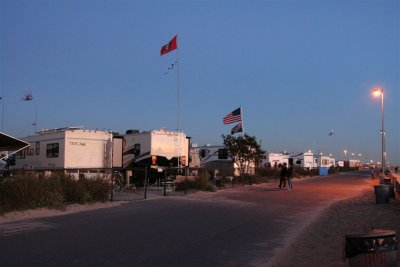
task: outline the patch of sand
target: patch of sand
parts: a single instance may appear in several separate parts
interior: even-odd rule
[[[334,204],[320,215],[314,222],[307,226],[303,232],[294,240],[291,243],[287,249],[269,266],[274,267],[288,267],[331,266],[340,267],[349,266],[348,260],[344,257],[344,249],[345,235],[357,231],[363,230],[365,226],[370,226],[376,229],[380,229],[395,230],[398,237],[400,232],[400,199],[391,199],[389,204],[375,204],[375,197],[373,189],[360,196],[352,199],[340,201]]]

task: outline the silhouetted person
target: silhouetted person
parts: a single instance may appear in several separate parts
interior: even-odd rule
[[[292,190],[292,180],[294,173],[294,167],[292,163],[290,163],[287,172],[288,186],[289,190]]]
[[[287,163],[283,163],[282,167],[281,168],[280,175],[280,179],[279,188],[283,189],[284,188],[286,187],[286,183],[287,171],[288,170],[286,164]]]

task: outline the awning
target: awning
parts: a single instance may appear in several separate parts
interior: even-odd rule
[[[1,153],[0,158],[1,159],[11,154],[13,154],[29,146],[29,143],[8,135],[1,132],[0,133],[0,151],[5,152],[9,152],[7,153]]]

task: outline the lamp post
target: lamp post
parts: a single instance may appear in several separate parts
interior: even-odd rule
[[[382,175],[384,175],[386,158],[385,145],[385,139],[384,120],[384,90],[380,88],[374,88],[372,91],[373,95],[376,97],[382,96],[381,97],[381,116],[382,126],[381,130],[382,144],[382,150],[381,154],[382,160],[381,164],[382,166]]]

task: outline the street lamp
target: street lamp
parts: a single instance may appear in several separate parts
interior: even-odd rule
[[[386,157],[385,146],[385,139],[384,120],[384,90],[380,88],[375,88],[372,90],[372,94],[376,97],[382,96],[381,97],[381,113],[382,119],[381,117],[382,123],[381,133],[382,139],[382,163],[381,161],[382,169],[382,174],[384,174],[385,168]]]
[[[344,150],[345,158],[346,159],[347,154],[347,150]]]

